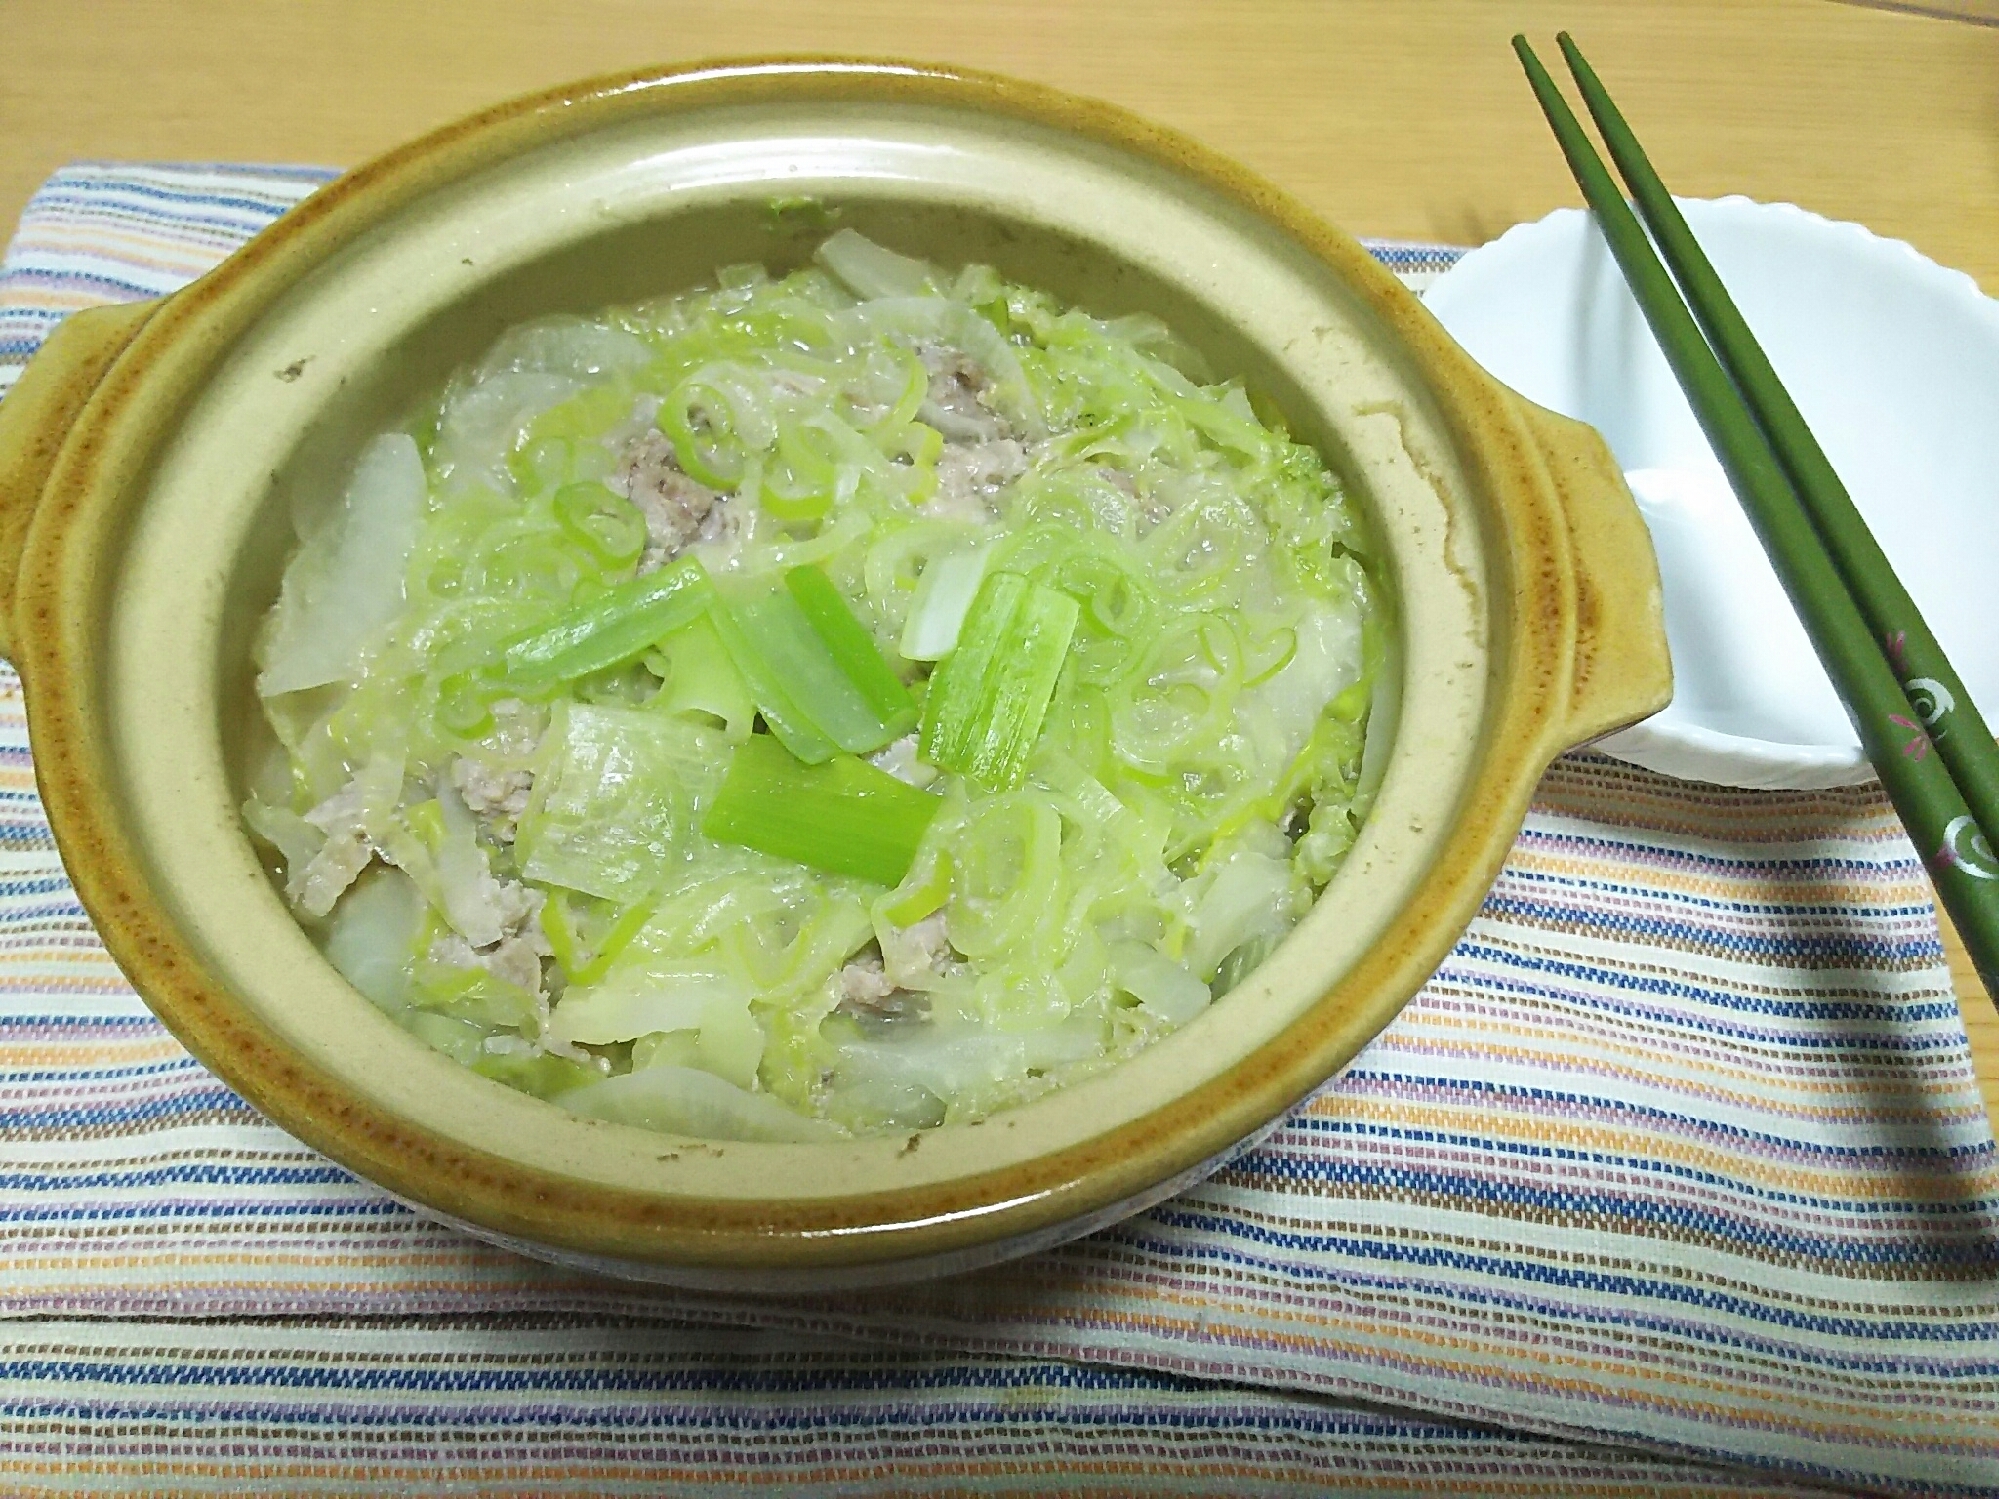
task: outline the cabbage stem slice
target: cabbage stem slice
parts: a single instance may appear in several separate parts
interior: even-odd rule
[[[1019,574],[997,571],[983,581],[960,630],[957,647],[936,671],[925,703],[919,753],[928,764],[964,775],[987,787],[1004,790],[1019,784],[1042,728],[1080,616],[1080,606],[1065,593],[1032,582]]]
[[[699,617],[661,640],[658,651],[645,657],[648,668],[663,679],[664,687],[647,705],[657,712],[704,714],[721,721],[731,742],[742,742],[753,730],[757,709],[750,692],[717,631],[711,614]]]
[[[634,660],[668,634],[693,620],[710,606],[714,587],[698,559],[688,557],[650,574],[630,580],[503,646],[503,659],[509,684],[530,695],[548,691],[577,678]]]
[[[720,789],[703,822],[704,834],[715,841],[733,843],[830,873],[850,875],[894,888],[907,876],[925,831],[942,805],[940,798],[912,787],[852,756],[840,755],[814,766],[800,761],[771,736],[754,735],[737,748]]]

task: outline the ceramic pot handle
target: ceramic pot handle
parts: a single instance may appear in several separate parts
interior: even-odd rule
[[[12,660],[17,636],[13,609],[16,584],[31,522],[54,464],[75,420],[113,362],[162,303],[157,299],[76,311],[59,324],[0,403],[0,654]]]
[[[1645,523],[1602,436],[1592,427],[1516,398],[1543,456],[1568,522],[1576,597],[1574,653],[1566,715],[1558,720],[1556,751],[1580,746],[1659,711],[1674,693],[1657,560]]]

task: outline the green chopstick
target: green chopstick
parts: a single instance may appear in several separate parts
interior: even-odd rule
[[[1886,653],[1912,707],[1903,722],[1918,750],[1925,735],[1944,759],[1977,824],[1990,837],[1999,835],[1999,745],[1764,353],[1637,140],[1571,37],[1562,32],[1557,39],[1581,92],[1659,250],[1712,347],[1771,444],[1850,592]]]
[[[1775,451],[1712,349],[1575,117],[1523,36],[1512,41],[1567,160],[1637,301],[1760,538],[1781,582],[1839,693],[1895,809],[1929,864],[1936,887],[1988,992],[1999,1000],[1999,862],[1943,758],[1926,755],[1928,739],[1908,737],[1910,702],[1792,485]]]

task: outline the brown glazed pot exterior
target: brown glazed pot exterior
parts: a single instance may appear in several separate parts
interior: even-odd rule
[[[400,149],[324,188],[194,286],[162,302],[82,313],[63,324],[0,410],[0,632],[25,681],[41,791],[72,879],[113,955],[155,1012],[195,1054],[286,1130],[424,1210],[531,1253],[614,1273],[726,1288],[852,1285],[962,1269],[1089,1231],[1195,1180],[1348,1062],[1429,976],[1479,906],[1551,756],[1655,710],[1671,696],[1656,569],[1641,520],[1597,434],[1525,403],[1478,370],[1402,287],[1357,245],[1233,163],[1116,110],[1004,79],[903,64],[799,60],[718,65],[594,80],[499,106]],[[291,543],[285,513],[329,501],[358,447],[514,320],[678,290],[730,260],[799,261],[827,214],[940,262],[978,259],[1104,314],[1150,309],[1270,396],[1346,478],[1375,533],[1400,645],[1369,739],[1381,790],[1359,843],[1313,912],[1261,971],[1183,1030],[1109,1073],[978,1124],[828,1146],[694,1142],[583,1119],[475,1076],[413,1040],[338,979],[283,908],[238,822],[251,636]]]

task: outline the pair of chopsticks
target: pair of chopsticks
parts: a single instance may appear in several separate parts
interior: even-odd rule
[[[1991,997],[1999,996],[1999,746],[1770,365],[1621,114],[1570,36],[1557,37],[1578,87],[1645,220],[1641,226],[1556,86],[1522,35],[1512,43],[1606,240],[1754,527],[1896,810],[1929,866],[1934,885]]]

